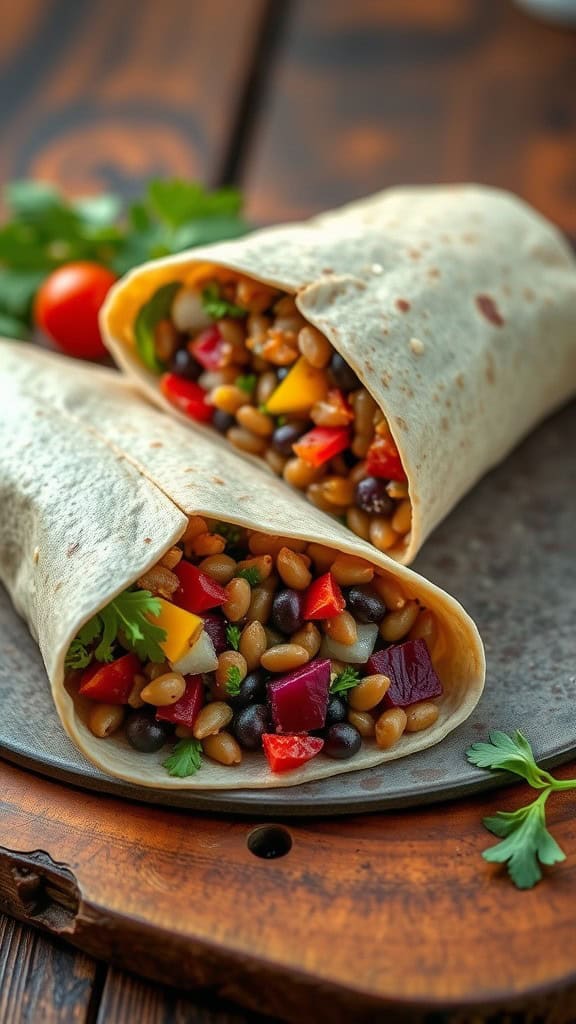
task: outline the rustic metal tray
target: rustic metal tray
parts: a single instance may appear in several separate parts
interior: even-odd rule
[[[84,759],[64,734],[52,703],[44,668],[34,641],[12,608],[6,592],[0,589],[0,755],[15,763],[77,786],[143,801],[202,810],[280,816],[340,814],[436,801],[488,788],[504,781],[470,766],[463,755],[469,744],[495,727],[507,731],[520,728],[532,739],[537,755],[551,766],[576,755],[576,588],[574,584],[576,561],[575,497],[576,404],[548,419],[506,462],[486,477],[437,531],[417,560],[416,569],[457,597],[476,620],[485,643],[488,664],[487,685],[482,701],[468,722],[439,745],[405,760],[287,789],[172,792],[139,788],[105,776]]]

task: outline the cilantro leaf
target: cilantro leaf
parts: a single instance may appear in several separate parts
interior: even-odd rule
[[[239,646],[241,631],[239,627],[234,625],[229,625],[226,629],[226,638],[231,648],[238,652]]]
[[[251,395],[256,387],[257,379],[255,374],[239,375],[235,381],[235,386],[246,392],[247,394]]]
[[[358,670],[351,666],[347,666],[340,674],[339,673],[331,683],[330,688],[330,694],[342,693],[357,686],[360,681],[360,675]]]
[[[530,743],[518,729],[511,737],[501,731],[492,731],[489,735],[490,743],[480,742],[474,743],[468,750],[466,755],[469,761],[479,767],[497,770],[506,770],[522,777],[534,788],[541,789],[551,784],[553,777],[546,771],[537,766]]]
[[[214,283],[208,286],[202,291],[201,300],[203,308],[207,314],[215,320],[219,320],[226,317],[239,318],[246,316],[247,311],[243,308],[228,301],[220,296],[218,285]]]
[[[226,692],[231,696],[236,696],[240,693],[241,679],[241,675],[240,668],[233,664],[228,670],[225,686]]]
[[[479,767],[513,772],[528,782],[533,789],[541,790],[540,795],[531,803],[512,812],[498,812],[494,815],[484,818],[483,823],[488,830],[503,840],[482,853],[487,862],[506,863],[511,880],[520,889],[532,888],[543,877],[539,864],[552,865],[565,859],[565,854],[546,827],[545,804],[552,792],[576,788],[576,779],[558,780],[550,773],[539,767],[535,761],[531,745],[525,736],[518,730],[511,736],[499,731],[489,733],[489,743],[475,742],[466,752],[468,760]]]
[[[170,776],[183,778],[188,777],[196,773],[201,768],[201,761],[202,749],[200,741],[196,739],[191,738],[181,740],[176,744],[168,758],[163,762],[163,766]]]
[[[155,347],[155,328],[160,321],[169,317],[173,299],[181,284],[177,281],[168,283],[160,287],[140,309],[134,323],[134,336],[138,353],[145,366],[154,373],[161,373],[165,368],[164,364],[157,358]]]
[[[506,863],[511,879],[518,888],[525,889],[533,887],[543,877],[538,863],[550,865],[565,860],[565,854],[546,828],[545,817],[545,802],[551,790],[543,792],[534,802],[514,812],[498,812],[495,816],[484,818],[484,824],[493,834],[503,837],[503,841],[484,851],[483,856],[486,861],[494,863]]]
[[[166,639],[166,631],[150,622],[148,616],[158,616],[161,608],[160,600],[145,590],[127,590],[119,595],[85,624],[72,642],[66,655],[65,666],[69,669],[86,667],[93,655],[97,661],[105,663],[114,660],[116,642],[121,638],[122,645],[135,652],[142,661],[149,660],[161,663],[166,658],[159,644]],[[93,652],[88,652],[87,647],[99,637],[99,642]]]
[[[248,567],[244,567],[236,570],[235,575],[236,578],[242,578],[246,580],[252,588],[256,586],[261,582],[261,576],[257,566],[250,566]]]

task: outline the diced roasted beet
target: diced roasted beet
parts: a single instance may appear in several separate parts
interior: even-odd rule
[[[367,664],[367,674],[383,674],[391,678],[391,684],[382,702],[385,707],[406,707],[414,703],[440,696],[444,690],[432,663],[426,643],[422,638],[394,645],[373,654]]]
[[[201,616],[204,623],[204,629],[212,641],[216,654],[219,655],[229,648],[229,646],[226,635],[226,623],[222,616],[211,614],[205,614]]]
[[[274,726],[277,733],[293,733],[306,732],[322,728],[325,723],[329,695],[330,679],[330,661],[326,659],[317,659],[284,676],[273,680],[267,684],[268,698],[271,709]]]

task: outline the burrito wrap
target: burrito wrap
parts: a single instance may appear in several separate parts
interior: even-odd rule
[[[184,416],[160,394],[157,378],[143,366],[134,347],[133,324],[139,309],[163,283],[176,280],[191,283],[207,264],[225,267],[295,295],[297,306],[307,321],[321,330],[350,366],[384,412],[408,478],[413,525],[404,545],[390,553],[409,564],[431,531],[487,469],[498,463],[537,422],[571,396],[576,386],[576,264],[568,244],[557,229],[519,199],[507,193],[475,185],[395,188],[300,224],[268,228],[241,239],[203,247],[162,259],[134,270],[111,291],[101,321],[108,346],[118,364],[145,395],[196,430],[222,443],[218,433]]]
[[[141,401],[112,370],[83,368],[75,362],[5,341],[0,345],[0,430],[2,434],[0,484],[0,577],[40,646],[60,718],[70,737],[90,760],[106,772],[142,785],[169,788],[229,788],[286,786],[371,766],[432,746],[468,717],[481,696],[485,666],[482,646],[476,627],[458,603],[438,588],[378,552],[263,473],[209,442],[191,437],[188,431]],[[366,745],[351,761],[341,762],[318,758],[285,775],[270,774],[262,754],[247,754],[239,767],[225,767],[205,759],[202,769],[192,778],[170,778],[161,766],[167,752],[143,756],[132,749],[124,738],[97,739],[86,726],[84,704],[64,680],[64,660],[69,644],[83,624],[152,566],[183,535],[190,514],[203,514],[271,534],[316,541],[369,560],[399,581],[408,597],[417,597],[436,614],[443,640],[441,653],[435,663],[444,685],[438,722],[425,732],[404,735],[401,745],[387,751]]]

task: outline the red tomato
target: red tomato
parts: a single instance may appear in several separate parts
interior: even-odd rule
[[[59,349],[69,355],[83,359],[101,359],[107,354],[102,341],[98,320],[98,313],[109,290],[116,280],[116,275],[100,264],[85,261],[66,264],[52,272],[41,285],[36,297],[34,311],[35,322],[54,342]]]
[[[160,379],[160,389],[163,395],[177,408],[191,418],[203,422],[211,421],[215,408],[208,403],[206,391],[195,382],[184,379],[173,373],[164,373]]]
[[[324,746],[324,740],[319,737],[304,735],[286,735],[264,734],[262,738],[264,751],[272,771],[278,773],[295,769],[318,754]]]

